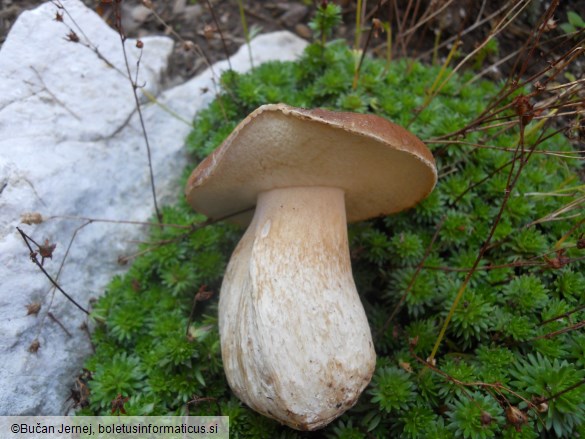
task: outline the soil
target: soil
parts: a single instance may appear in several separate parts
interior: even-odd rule
[[[125,33],[128,37],[137,38],[153,35],[166,35],[171,37],[177,42],[169,64],[169,86],[190,78],[206,68],[208,63],[213,63],[234,53],[245,41],[243,28],[237,1],[230,0],[151,0],[152,10],[143,5],[149,1],[133,0],[121,0],[122,24]],[[288,30],[297,34],[306,39],[312,38],[307,24],[315,9],[313,5],[306,5],[299,0],[252,1],[243,0],[247,26],[251,34],[264,33],[280,30]],[[0,0],[0,46],[2,45],[11,27],[21,12],[39,6],[44,1],[34,0]],[[115,19],[112,0],[81,0],[89,7],[101,15],[106,22],[113,26]],[[193,45],[197,46],[201,51],[193,50]]]
[[[207,64],[225,58],[236,51],[245,41],[242,21],[237,0],[120,0],[124,31],[130,37],[143,37],[149,35],[168,35],[178,41],[170,61],[168,85],[180,83],[205,69]],[[247,26],[251,34],[283,30],[288,30],[311,41],[311,31],[307,24],[322,0],[242,0]],[[484,16],[506,4],[504,0],[481,2],[473,0],[456,0],[439,15],[412,35],[406,48],[395,48],[398,52],[431,60],[436,36],[440,29],[440,39],[444,41],[473,24],[484,2]],[[524,41],[545,9],[544,2],[534,0],[521,16],[520,24],[515,23],[498,38],[499,48],[497,53],[488,54],[484,61],[485,65],[498,61],[497,57],[519,48],[518,41]],[[24,10],[34,8],[43,2],[38,0],[0,0],[0,46],[19,14]],[[343,22],[336,30],[333,38],[344,38],[353,44],[354,40],[356,0],[335,0],[342,6]],[[490,29],[496,23],[489,22],[465,34],[463,52],[468,52],[484,40]],[[95,10],[110,24],[114,23],[113,3],[117,0],[81,0],[89,7]],[[566,21],[566,11],[578,10],[578,0],[568,0],[562,2],[555,16],[561,22]],[[380,34],[373,37],[369,45],[370,50],[374,52],[381,51],[386,37]],[[501,65],[490,73],[493,78],[502,77],[512,65],[512,61]],[[442,2],[423,0],[417,16],[425,12],[431,3],[436,5]],[[372,0],[368,4],[367,13],[369,19],[377,2]],[[446,45],[437,53],[443,57],[447,56],[451,46]],[[382,11],[384,20],[393,12],[386,6]],[[406,9],[411,2],[397,0],[397,4]],[[395,2],[384,0],[382,4],[391,5]],[[143,5],[152,4],[152,10]],[[193,50],[193,44],[202,50]]]

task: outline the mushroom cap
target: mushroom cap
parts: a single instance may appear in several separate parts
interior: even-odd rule
[[[235,214],[226,220],[246,226],[251,220],[258,193],[277,188],[317,186],[342,188],[345,193],[347,220],[353,222],[398,212],[412,207],[429,194],[436,184],[437,172],[432,154],[423,142],[407,130],[377,115],[330,111],[321,109],[301,109],[282,104],[268,104],[260,107],[245,118],[219,147],[192,172],[186,187],[187,200],[195,210],[211,218],[220,218]]]

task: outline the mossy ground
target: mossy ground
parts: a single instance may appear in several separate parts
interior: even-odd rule
[[[136,259],[126,275],[114,279],[91,313],[97,324],[93,339],[96,351],[85,366],[91,372],[89,404],[82,414],[108,414],[118,393],[129,398],[124,409],[131,415],[219,414],[230,416],[231,436],[255,438],[292,437],[386,438],[585,437],[585,386],[578,386],[585,378],[585,335],[582,330],[563,330],[584,320],[585,283],[583,251],[576,247],[577,229],[563,241],[565,263],[555,267],[555,246],[582,217],[582,213],[553,221],[538,221],[583,196],[583,183],[579,181],[574,162],[562,155],[573,150],[561,133],[543,140],[549,133],[534,120],[526,128],[525,149],[538,142],[509,198],[491,242],[450,323],[432,369],[424,365],[468,269],[472,266],[500,210],[512,165],[512,154],[520,139],[519,128],[472,129],[453,145],[427,141],[463,128],[483,111],[489,99],[504,85],[483,81],[464,86],[470,77],[455,75],[423,111],[419,111],[441,68],[403,59],[387,64],[381,60],[365,59],[357,89],[353,89],[354,55],[343,42],[331,42],[325,49],[317,43],[309,46],[300,62],[263,64],[248,74],[226,73],[221,79],[225,92],[201,113],[187,142],[194,164],[213,150],[247,114],[262,104],[281,102],[300,107],[320,107],[378,114],[414,131],[434,152],[441,179],[431,196],[411,211],[350,226],[350,244],[354,275],[372,330],[378,356],[377,370],[370,385],[353,409],[319,433],[294,432],[247,409],[231,394],[223,374],[217,326],[217,295],[197,304],[187,338],[186,333],[194,296],[201,288],[218,293],[226,263],[242,231],[220,222],[191,232],[170,227],[154,228],[143,255]],[[163,210],[164,223],[186,225],[205,221],[182,201]],[[436,230],[440,231],[397,316],[389,323],[389,317],[409,286]]]

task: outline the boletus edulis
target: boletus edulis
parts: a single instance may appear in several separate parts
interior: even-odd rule
[[[232,255],[223,280],[219,302],[219,327],[223,363],[228,382],[234,393],[250,407],[295,429],[312,430],[323,427],[354,405],[371,378],[375,367],[375,354],[368,322],[352,276],[347,230],[347,223],[390,214],[412,207],[431,192],[436,182],[437,173],[432,154],[418,138],[404,129],[378,116],[295,108],[280,103],[261,106],[243,120],[222,144],[193,171],[186,188],[187,199],[195,210],[213,219],[248,210],[229,219],[248,227]]]

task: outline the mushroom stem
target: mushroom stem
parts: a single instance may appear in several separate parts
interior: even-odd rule
[[[349,253],[344,193],[341,189],[326,187],[294,187],[269,190],[259,194],[253,220],[231,257],[222,285],[219,307],[219,324],[224,367],[229,384],[238,397],[255,410],[297,429],[312,430],[322,427],[353,406],[371,378],[375,365],[375,357],[369,325],[353,280]]]

